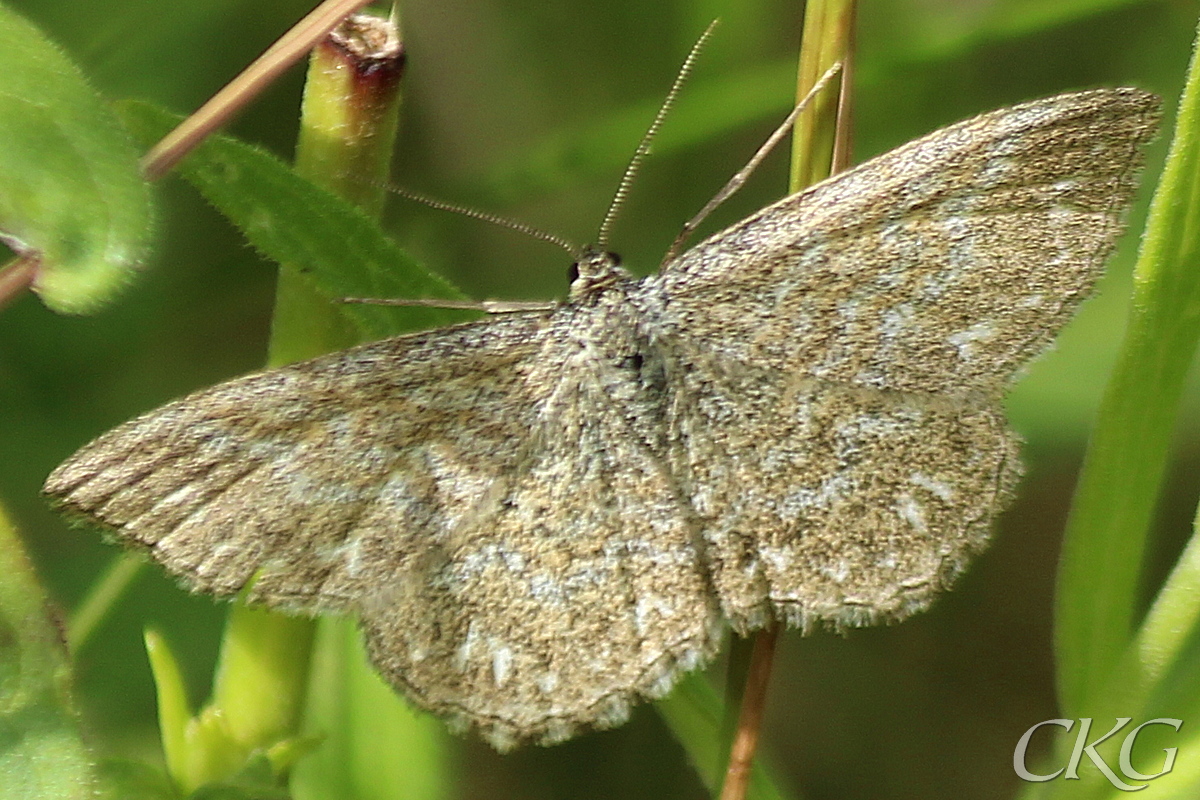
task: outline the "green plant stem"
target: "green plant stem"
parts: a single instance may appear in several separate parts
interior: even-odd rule
[[[815,184],[848,166],[848,140],[850,128],[848,115],[852,52],[856,4],[854,0],[826,0],[806,4],[802,43],[797,72],[795,101],[801,103],[824,73],[840,61],[843,65],[840,92],[825,91],[813,99],[798,118],[793,130],[792,162],[789,178],[789,193],[794,193]]]
[[[384,20],[343,28],[313,52],[305,92],[295,164],[297,173],[351,201],[375,217],[382,211],[401,98],[400,86],[404,57],[397,33],[392,40],[381,31]],[[268,363],[273,367],[357,344],[359,332],[339,307],[299,271],[285,265],[280,272]]]
[[[355,38],[363,29],[380,27],[375,17],[358,17],[347,21],[313,52],[301,118],[296,171],[320,185],[347,196],[377,215],[383,196],[373,187],[385,179],[389,165],[399,100],[399,67],[364,69],[360,47],[378,45]],[[220,709],[230,737],[250,751],[268,748],[298,734],[305,706],[316,621],[238,605],[232,610],[227,621],[215,683],[212,709]],[[357,343],[359,331],[334,303],[298,270],[281,264],[268,364],[275,366]],[[399,50],[381,55],[398,63]]]
[[[296,798],[420,797],[435,800],[450,793],[445,764],[445,734],[439,721],[413,712],[391,686],[385,683],[367,662],[361,636],[353,620],[329,618],[318,621],[304,726],[322,741],[317,751],[298,766],[290,786]],[[307,78],[296,159],[296,172],[354,203],[371,216],[378,217],[383,208],[401,101],[401,81],[405,59],[396,16],[389,20],[361,15],[339,30],[313,53]],[[337,302],[293,268],[282,267],[272,333],[271,364],[282,363],[355,343],[361,335]]]
[[[86,645],[97,628],[136,578],[146,563],[141,556],[130,553],[121,553],[114,557],[102,576],[90,587],[87,595],[69,619],[67,636],[69,651],[75,655]]]

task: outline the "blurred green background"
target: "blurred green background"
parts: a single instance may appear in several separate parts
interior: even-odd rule
[[[722,21],[615,228],[612,244],[633,271],[651,272],[681,225],[745,162],[790,106],[803,4],[778,0],[609,0],[601,4],[574,0],[409,0],[401,5],[408,64],[394,182],[437,197],[494,211],[583,242],[593,237],[619,173],[692,42],[713,17]],[[1037,363],[1010,398],[1011,418],[1028,441],[1020,497],[1000,522],[994,545],[932,611],[901,625],[837,635],[784,635],[775,669],[764,750],[789,787],[808,798],[1009,797],[1019,788],[1011,766],[1013,745],[1029,725],[1055,716],[1051,656],[1051,596],[1059,539],[1086,433],[1123,327],[1135,241],[1166,138],[1155,146],[1128,236],[1101,289],[1051,354]],[[91,437],[173,397],[262,365],[275,276],[187,186],[169,178],[158,187],[162,211],[155,255],[145,275],[119,302],[92,318],[59,318],[28,296],[0,313],[0,500],[12,510],[54,600],[69,611],[117,551],[91,532],[71,530],[47,510],[36,493],[47,471]],[[965,116],[1060,91],[1099,85],[1138,85],[1163,95],[1169,114],[1178,94],[1200,7],[1196,0],[866,0],[860,12],[854,151],[858,161]],[[66,49],[108,97],[145,99],[183,113],[196,107],[311,7],[310,0],[9,0]],[[207,695],[224,609],[148,569],[78,659],[77,690],[89,739],[104,753],[157,758],[153,688],[141,638],[144,624],[160,627],[180,654],[197,703]],[[500,757],[475,740],[456,740],[456,796],[463,798],[701,798],[702,786],[651,707],[643,707],[628,726],[563,745]],[[387,215],[400,244],[473,296],[534,299],[564,295],[568,257],[549,246],[500,229],[396,200]],[[1176,463],[1160,510],[1159,576],[1186,537],[1197,491],[1196,389],[1179,426]],[[231,131],[290,159],[301,83],[296,69],[242,116]],[[708,233],[779,197],[787,181],[781,153],[705,226]]]

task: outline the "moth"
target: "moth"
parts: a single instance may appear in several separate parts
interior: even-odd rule
[[[501,750],[526,741],[549,743],[625,721],[632,703],[666,694],[679,677],[711,659],[727,625],[742,635],[770,624],[843,628],[905,618],[929,605],[980,549],[1019,477],[1018,446],[1000,403],[1021,367],[1042,352],[1091,290],[1117,237],[1137,182],[1142,146],[1157,130],[1158,100],[1146,92],[1122,87],[1066,94],[988,113],[932,133],[768,207],[671,259],[655,274],[636,279],[604,251],[581,255],[565,302],[386,340],[222,383],[136,418],[88,444],[48,476],[44,491],[58,507],[103,526],[200,592],[227,596],[248,589],[249,600],[296,613],[357,615],[375,667],[415,704],[479,732]]]

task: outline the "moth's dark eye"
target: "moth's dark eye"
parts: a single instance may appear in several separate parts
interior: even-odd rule
[[[579,268],[578,261],[570,265],[567,272],[568,282],[573,284],[579,277]]]
[[[622,262],[621,256],[616,253],[611,251],[607,251],[606,254],[607,257],[611,262],[614,266],[620,266]]]
[[[644,357],[639,353],[635,353],[623,359],[623,365],[627,368],[640,373],[644,364]]]

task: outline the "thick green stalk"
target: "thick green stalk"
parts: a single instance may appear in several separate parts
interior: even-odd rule
[[[382,211],[401,98],[400,81],[405,57],[394,27],[390,35],[381,28],[389,23],[374,17],[360,16],[352,27],[343,27],[313,52],[304,97],[295,166],[297,173],[355,203],[374,216]],[[280,270],[268,363],[273,367],[357,344],[359,332],[332,299],[315,287],[298,269],[283,265]]]
[[[323,619],[318,622],[306,704],[305,729],[322,741],[317,750],[297,766],[291,785],[295,798],[357,798],[418,797],[434,799],[448,795],[446,734],[438,720],[417,713],[368,665],[361,637],[351,619]],[[404,53],[396,23],[375,17],[359,16],[313,52],[307,79],[296,157],[296,172],[353,202],[373,217],[380,214],[384,204],[400,106]],[[280,272],[270,354],[271,364],[284,363],[357,343],[361,332],[343,313],[341,307],[296,270],[285,267]]]
[[[350,19],[313,52],[302,113],[296,172],[347,198],[374,215],[382,209],[383,193],[377,186],[386,182],[399,109],[399,80],[403,59],[396,30],[383,19],[363,16]],[[280,771],[307,748],[297,741],[309,701],[309,680],[317,622],[239,605],[231,611],[224,636],[211,705],[199,714],[198,721],[220,720],[223,738],[237,745],[246,757],[263,752]],[[269,360],[271,366],[309,357],[357,343],[361,334],[335,302],[297,268],[281,265]],[[403,708],[401,701],[390,693],[376,700],[377,707],[391,702]],[[315,779],[310,771],[306,784],[320,783],[320,769]],[[336,739],[336,732],[321,730],[318,735]],[[353,797],[344,790],[328,796]]]

